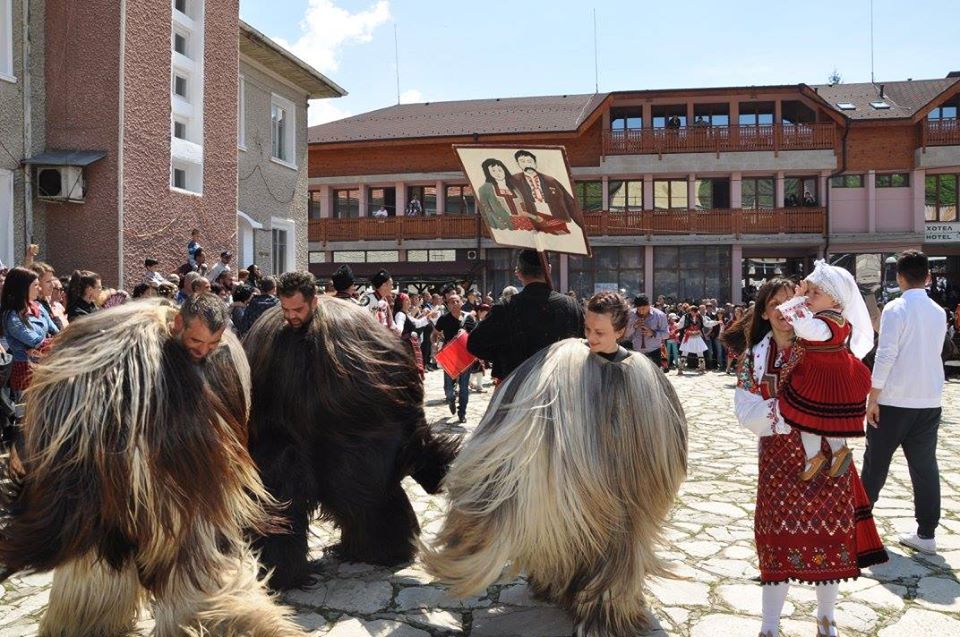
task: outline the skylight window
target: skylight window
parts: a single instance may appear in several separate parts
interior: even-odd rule
[[[856,106],[852,103],[848,102],[841,102],[837,103],[838,108],[842,110],[855,110]]]
[[[890,108],[890,105],[884,101],[873,101],[869,104],[875,109],[882,110]]]

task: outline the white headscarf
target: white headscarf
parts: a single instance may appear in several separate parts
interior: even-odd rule
[[[861,359],[872,350],[874,345],[872,321],[861,292],[852,274],[845,269],[830,265],[822,260],[818,260],[812,273],[805,278],[808,282],[816,285],[833,298],[842,306],[842,315],[852,326],[850,349],[857,358]]]

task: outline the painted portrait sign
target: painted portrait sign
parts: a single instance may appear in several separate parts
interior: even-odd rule
[[[573,186],[563,147],[524,146],[510,147],[474,145],[454,145],[455,149],[474,192],[478,211],[487,225],[494,241],[501,245],[580,255],[590,254],[582,213],[573,194]]]

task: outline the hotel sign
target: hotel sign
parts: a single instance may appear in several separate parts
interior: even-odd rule
[[[925,243],[960,242],[960,222],[954,222],[952,223],[927,223],[925,229]]]

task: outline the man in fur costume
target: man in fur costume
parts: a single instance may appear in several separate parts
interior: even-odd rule
[[[283,274],[277,287],[281,305],[263,314],[243,342],[252,369],[253,399],[250,426],[250,451],[272,496],[287,504],[283,512],[289,531],[260,537],[256,544],[265,567],[273,569],[270,585],[281,590],[302,585],[309,578],[307,537],[310,518],[319,507],[323,517],[339,526],[342,537],[336,551],[342,559],[391,565],[412,560],[420,527],[400,480],[410,474],[429,493],[436,493],[458,446],[456,439],[434,436],[426,422],[423,409],[423,386],[410,351],[394,333],[380,324],[366,308],[317,294],[312,275],[301,271]]]
[[[686,471],[686,420],[676,394],[659,369],[645,357],[631,354],[611,360],[590,351],[582,339],[566,339],[536,353],[515,370],[497,390],[481,423],[452,466],[445,482],[450,500],[446,519],[432,549],[423,550],[427,571],[450,584],[456,596],[476,595],[505,574],[511,579],[524,570],[534,594],[571,612],[578,637],[631,637],[643,633],[649,622],[643,591],[645,577],[668,573],[654,552]]]
[[[180,311],[164,300],[142,301],[95,313],[65,330],[36,370],[26,400],[22,445],[12,452],[4,469],[0,508],[0,568],[7,573],[55,570],[49,604],[40,626],[41,636],[124,636],[136,626],[142,605],[152,602],[158,637],[211,634],[283,637],[303,634],[272,601],[258,575],[258,564],[244,537],[246,528],[272,529],[265,506],[274,506],[246,449],[246,422],[249,405],[249,369],[239,341],[225,328],[227,317],[223,301],[210,294],[193,296]],[[195,344],[187,334],[201,334],[205,344]]]

